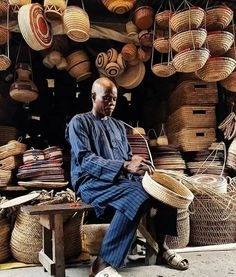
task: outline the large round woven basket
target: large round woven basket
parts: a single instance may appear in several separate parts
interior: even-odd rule
[[[166,204],[176,208],[183,209],[187,209],[194,197],[191,191],[184,185],[180,182],[166,174],[155,172],[153,175],[149,176],[150,175],[146,172],[142,180],[142,184],[147,193],[151,195],[153,197]]]
[[[209,31],[213,31],[222,30],[226,28],[229,25],[233,18],[233,12],[228,6],[224,5],[218,5],[220,6],[210,7],[208,8],[205,13],[205,20],[204,25],[206,25],[206,29]]]
[[[204,67],[197,71],[196,70],[196,75],[202,80],[208,82],[214,82],[218,81],[223,80],[229,76],[234,70],[236,66],[236,62],[234,59],[227,57],[216,57],[214,58],[209,58]]]
[[[11,228],[9,223],[6,218],[0,218],[0,238],[1,236],[0,245],[0,262],[3,262],[10,258],[11,255],[10,250],[10,240]]]
[[[20,9],[18,13],[18,22],[21,33],[24,39],[29,46],[33,49],[37,51],[39,51],[51,47],[52,43],[52,37],[51,33],[50,28],[44,16],[43,9],[41,5],[37,3],[33,4],[31,4],[23,5]]]
[[[173,11],[168,10],[164,10],[164,11],[157,13],[155,17],[156,23],[158,28],[165,30],[168,30],[169,26],[169,22],[171,15],[172,17]]]
[[[235,219],[236,216],[234,207],[226,199],[224,204],[221,196],[212,198],[206,195],[198,195],[194,200],[191,206],[190,221],[190,241],[192,245],[209,245],[230,243],[234,243],[236,238],[236,234]]]
[[[199,28],[199,29],[183,31],[184,32],[179,32],[173,35],[173,36],[171,39],[171,45],[173,49],[177,52],[179,52],[185,49],[192,48],[190,49],[196,48],[198,48],[197,49],[202,47],[205,41],[207,36],[207,32],[205,29]]]
[[[209,174],[197,174],[193,176],[190,179],[194,181],[194,185],[195,185],[200,188],[207,188],[212,189],[219,193],[226,193],[227,191],[227,182],[226,178],[221,176]]]
[[[233,71],[227,78],[221,81],[220,82],[223,87],[227,90],[231,92],[236,92],[236,71]]]
[[[42,227],[39,221],[39,216],[34,216],[18,211],[14,228],[12,232],[11,239],[11,250],[13,257],[19,261],[26,263],[39,263],[38,257],[38,253],[42,248]],[[80,254],[82,247],[81,234],[82,214],[77,214],[75,216],[68,218],[64,221],[64,237],[65,255],[66,259],[69,258],[74,257]]]
[[[202,23],[204,16],[205,13],[203,9],[199,7],[192,6],[192,7],[177,11],[178,12],[173,13],[170,19],[170,26],[173,31],[176,32],[184,31],[185,30],[199,28]]]
[[[151,68],[152,71],[156,76],[161,77],[168,77],[176,73],[176,71],[175,67],[174,67],[172,62],[165,62],[167,63],[154,64]]]
[[[178,248],[183,248],[187,246],[189,242],[190,238],[190,219],[188,210],[184,209],[178,209],[177,212],[177,232],[178,236],[171,236],[167,235],[166,238],[166,244],[167,244],[169,248],[177,249]]]
[[[173,64],[176,69],[176,71],[185,73],[189,73],[194,72],[203,67],[207,61],[210,55],[210,53],[208,49],[204,48],[199,48],[201,49],[187,49],[180,52],[174,56],[173,60]]]
[[[70,75],[80,81],[89,77],[90,75],[91,77],[90,66],[90,61],[86,53],[82,50],[71,53],[66,59],[67,61],[67,70]]]
[[[206,40],[206,44],[209,50],[210,50],[211,56],[219,56],[223,55],[229,50],[232,45],[234,41],[234,35],[229,32],[225,31],[215,31],[213,32],[208,32]]]
[[[97,255],[101,246],[103,239],[108,229],[109,225],[110,224],[89,224],[85,225],[82,225],[82,231],[83,237],[86,243],[86,245],[91,256],[92,255]]]
[[[84,42],[88,40],[89,39],[90,21],[87,13],[81,8],[77,6],[67,6],[63,14],[63,21],[65,33],[67,34],[69,38],[75,41],[80,42]]]
[[[102,2],[107,9],[111,12],[118,14],[123,14],[127,12],[132,9],[134,5],[136,2],[136,0],[123,0],[125,1],[119,0],[102,0]]]

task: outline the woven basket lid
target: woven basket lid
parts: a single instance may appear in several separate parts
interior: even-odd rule
[[[143,63],[141,62],[137,63],[139,64],[133,66],[129,65],[127,65],[126,70],[122,74],[115,78],[116,81],[118,85],[124,87],[122,88],[131,89],[137,87],[142,81],[145,75],[145,67]]]
[[[147,172],[146,172],[143,178],[142,183],[143,186],[147,193],[149,194],[156,199],[168,205],[176,208],[185,209],[190,205],[194,197],[191,191],[184,185],[180,182],[166,174],[156,172],[151,176],[149,176]]]
[[[198,187],[214,189],[219,192],[222,193],[226,193],[227,191],[227,181],[225,177],[216,175],[208,174],[196,174],[198,175],[191,176],[191,178]]]
[[[49,48],[52,44],[52,37],[51,33],[50,28],[44,16],[43,10],[42,6],[37,3],[33,4],[30,4],[24,5],[19,9],[18,16],[18,22],[21,33],[28,45],[33,49],[37,51]]]

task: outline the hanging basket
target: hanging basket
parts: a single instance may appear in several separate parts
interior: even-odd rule
[[[11,61],[7,56],[2,54],[1,56],[0,54],[0,71],[4,71],[8,69],[11,65]]]
[[[155,17],[156,23],[158,28],[165,30],[168,30],[169,26],[169,22],[170,18],[173,14],[175,12],[173,12],[169,10],[164,10],[164,11],[157,13]]]
[[[18,22],[20,30],[24,39],[29,46],[33,49],[37,51],[39,51],[45,49],[50,48],[52,44],[52,37],[51,33],[50,28],[44,16],[43,10],[42,6],[37,3],[33,4],[31,4],[23,5],[20,9],[18,15]]]
[[[197,48],[197,49],[202,47],[206,39],[207,35],[207,31],[205,29],[199,28],[201,29],[189,30],[185,31],[174,34],[172,38],[171,39],[171,47],[177,52],[179,52],[189,48],[194,49],[192,48]]]
[[[12,13],[18,13],[20,8],[24,5],[31,4],[31,0],[9,0],[10,9]]]
[[[67,6],[63,14],[63,20],[64,28],[65,32],[69,38],[75,41],[80,42],[84,42],[88,40],[89,39],[90,21],[87,13],[81,8],[77,6]]]
[[[199,7],[192,6],[192,7],[181,10],[174,13],[173,14],[170,19],[170,26],[173,31],[176,32],[184,31],[185,30],[198,28],[201,26],[204,16],[205,13],[203,9]]]
[[[138,7],[134,12],[133,17],[133,21],[138,28],[142,30],[146,30],[150,28],[152,26],[153,22],[153,17],[154,13],[152,7],[148,6],[140,6],[142,7]]]
[[[64,0],[44,0],[44,13],[48,21],[53,20],[61,20],[62,18],[63,13],[66,8],[66,1]]]
[[[235,60],[236,60],[236,47],[234,46],[232,47],[231,47],[225,55],[227,57],[229,57]]]
[[[111,12],[118,14],[123,14],[131,10],[136,2],[136,0],[123,0],[125,1],[119,0],[102,0],[102,2],[107,9]]]
[[[174,56],[173,60],[173,64],[176,69],[176,71],[186,73],[194,72],[199,69],[200,69],[204,66],[208,59],[210,55],[210,54],[209,50],[205,48],[200,48],[202,49],[187,49],[180,52]]]
[[[233,18],[233,12],[228,6],[224,5],[218,5],[220,6],[212,7],[211,7],[206,10],[205,17],[206,17],[205,20],[204,25],[206,25],[206,29],[209,31],[213,31],[222,30],[226,28],[229,25]]]
[[[170,50],[170,41],[169,37],[162,37],[155,39],[153,43],[154,48],[159,52],[162,53],[168,53]]]
[[[213,32],[208,32],[206,40],[206,44],[209,50],[210,50],[211,56],[219,56],[223,55],[229,50],[232,45],[234,41],[234,35],[229,32],[225,31],[215,31]]]
[[[176,73],[176,71],[175,67],[174,67],[172,62],[165,62],[167,63],[154,64],[151,69],[154,74],[159,77],[168,77]]]
[[[233,71],[227,78],[221,81],[220,82],[223,87],[227,90],[231,92],[236,92],[236,71]]]
[[[236,62],[234,59],[227,57],[216,57],[214,58],[209,58],[204,67],[197,71],[196,70],[196,75],[202,80],[208,82],[214,82],[218,81],[223,80],[226,78],[232,73],[236,66]]]
[[[0,45],[3,45],[7,43],[9,35],[10,34],[8,29],[4,26],[0,25]]]

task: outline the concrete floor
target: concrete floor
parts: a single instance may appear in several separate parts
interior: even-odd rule
[[[230,277],[236,276],[236,250],[229,251],[222,251],[202,252],[186,253],[180,254],[189,260],[190,264],[190,268],[186,271],[178,271],[174,269],[167,268],[166,266],[145,266],[142,261],[129,262],[126,267],[119,270],[120,274],[124,277],[175,277],[179,276],[183,277],[187,277],[191,276],[195,277],[223,277],[227,276]],[[47,273],[45,273],[42,267],[38,266],[39,267],[22,268],[18,269],[4,270],[0,271],[0,277],[44,277],[51,276]],[[88,277],[89,275],[90,264],[89,263],[85,264],[81,264],[71,265],[66,268],[66,277]]]

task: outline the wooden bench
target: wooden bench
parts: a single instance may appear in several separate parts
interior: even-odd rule
[[[48,205],[42,205],[22,206],[21,209],[24,212],[31,215],[40,215],[40,223],[42,226],[42,236],[43,242],[42,249],[39,253],[39,261],[43,266],[45,271],[48,271],[49,274],[58,277],[65,277],[65,262],[64,251],[63,228],[63,215],[69,213],[81,211],[82,212],[90,210],[94,210],[92,206],[81,202],[75,203],[58,204]],[[156,255],[158,250],[158,246],[150,234],[146,229],[143,224],[140,224],[138,229],[143,236],[146,240],[146,255],[145,264],[154,264],[156,260]]]

